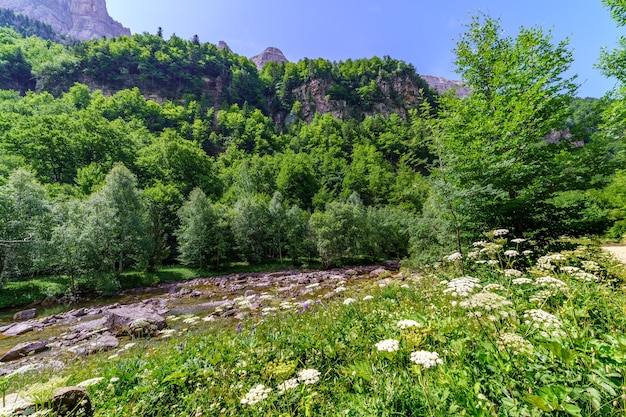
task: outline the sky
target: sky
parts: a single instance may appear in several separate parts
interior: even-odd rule
[[[107,0],[108,13],[134,33],[155,32],[162,26],[166,39],[173,34],[188,40],[197,34],[202,42],[217,43],[221,40],[225,41],[235,53],[250,57],[270,46],[279,48],[291,62],[305,58],[324,58],[332,61],[389,56],[414,65],[418,73],[456,79],[453,49],[473,14],[481,12],[500,19],[506,35],[515,36],[520,27],[540,26],[552,32],[555,42],[568,38],[574,54],[572,73],[578,75],[577,82],[581,85],[577,95],[584,97],[601,97],[615,86],[615,81],[604,77],[595,67],[602,47],[613,48],[624,29],[619,30],[599,0],[314,0]]]

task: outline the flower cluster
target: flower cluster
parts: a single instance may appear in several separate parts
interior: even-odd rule
[[[297,377],[298,380],[306,385],[312,385],[318,382],[321,374],[318,370],[314,369],[305,369],[298,372]]]
[[[299,385],[299,381],[297,378],[293,378],[285,381],[277,386],[278,393],[281,395],[285,393],[286,391],[297,388]]]
[[[375,344],[375,348],[376,347],[378,351],[391,353],[399,350],[399,341],[394,339],[385,339]]]
[[[450,280],[449,282],[443,280],[442,284],[448,286],[442,293],[451,295],[453,297],[468,297],[476,289],[481,287],[479,279],[468,276]]]
[[[517,278],[512,280],[511,283],[514,285],[520,285],[529,284],[533,283],[533,280],[529,278],[523,277],[521,278]]]
[[[462,255],[460,252],[456,252],[452,254],[448,256],[447,255],[447,260],[451,262],[456,261],[462,259]]]
[[[397,324],[399,328],[403,330],[412,327],[421,327],[421,324],[414,320],[406,319],[402,320],[400,320]]]
[[[522,238],[514,238],[516,239],[512,239],[511,242],[516,244],[520,244],[521,243],[526,242],[526,239]]]
[[[538,267],[543,269],[550,270],[554,269],[555,267],[552,263],[557,263],[565,261],[567,259],[564,255],[560,253],[555,253],[557,254],[546,255],[539,258],[536,263]]]
[[[513,333],[503,333],[498,339],[497,343],[500,350],[507,350],[516,355],[529,354],[533,353],[534,347],[531,342],[530,342],[521,336]]]
[[[546,287],[564,292],[567,292],[569,289],[568,285],[564,282],[560,280],[550,276],[546,276],[544,277],[540,277],[535,280],[535,285]]]
[[[507,229],[497,229],[493,231],[493,236],[495,237],[504,236],[508,234],[509,232],[509,230]]]
[[[263,400],[267,398],[272,389],[262,384],[259,384],[253,388],[240,400],[241,404],[254,405]]]
[[[587,271],[591,271],[596,272],[601,270],[601,268],[599,264],[594,261],[582,261],[582,267]]]
[[[513,304],[504,297],[491,292],[481,292],[476,294],[475,294],[460,303],[460,306],[467,309],[480,310],[484,310],[488,312],[495,312]]]
[[[484,285],[483,291],[485,292],[504,291],[505,291],[505,287],[500,284],[494,283],[492,283],[485,286]]]
[[[417,351],[410,354],[410,360],[417,365],[421,365],[425,369],[433,367],[440,364],[443,364],[443,360],[439,358],[438,352],[421,351]]]
[[[352,303],[356,302],[356,300],[352,298],[346,298],[343,302],[344,305],[348,305]]]
[[[548,338],[551,334],[554,337],[559,337],[563,334],[561,330],[563,326],[560,320],[555,316],[541,309],[527,310],[523,316],[525,324],[533,327],[534,329],[541,330],[541,335]]]
[[[519,277],[523,276],[523,272],[520,271],[516,269],[507,269],[503,271],[503,274],[508,277]]]
[[[506,250],[504,253],[505,256],[510,257],[515,257],[519,256],[519,252],[516,250]]]

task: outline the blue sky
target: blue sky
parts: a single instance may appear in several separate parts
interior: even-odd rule
[[[556,41],[569,37],[575,60],[571,70],[579,76],[580,96],[600,97],[614,86],[614,81],[606,79],[594,67],[602,47],[614,47],[620,32],[599,0],[429,0],[320,0],[314,1],[292,0],[107,0],[109,13],[134,33],[149,32],[154,33],[161,25],[167,38],[173,33],[189,40],[196,33],[202,42],[226,41],[234,52],[251,57],[269,46],[279,47],[290,61],[320,57],[334,61],[387,55],[413,64],[419,73],[458,79],[454,71],[452,50],[471,14],[480,11],[500,19],[507,34],[514,36],[520,26],[541,26],[552,31]]]

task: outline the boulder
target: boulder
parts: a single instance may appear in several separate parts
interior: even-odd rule
[[[85,388],[79,387],[65,387],[57,390],[49,401],[50,408],[57,416],[88,417],[93,415],[93,409],[89,397]]]
[[[107,315],[111,317],[111,328],[117,334],[128,334],[136,336],[149,336],[167,327],[167,323],[164,317],[158,314],[155,310],[144,307],[121,307],[113,309],[107,311]]]
[[[37,312],[38,311],[34,308],[26,310],[20,311],[14,314],[13,319],[15,321],[25,321],[33,319],[36,317]]]
[[[55,296],[49,295],[51,296],[47,296],[41,303],[41,306],[44,307],[51,307],[56,305],[59,303],[57,298]]]
[[[118,347],[119,343],[118,339],[114,336],[109,334],[105,334],[84,344],[79,345],[69,348],[69,352],[70,351],[78,355],[87,355],[98,352],[103,351],[114,349]]]
[[[401,264],[399,261],[395,260],[387,260],[383,262],[382,261],[382,266],[388,270],[392,270],[396,271],[400,269],[401,265]]]
[[[6,336],[18,336],[25,333],[32,331],[33,331],[34,328],[32,324],[26,323],[18,323],[11,327],[3,333]]]
[[[373,278],[375,278],[387,273],[387,270],[384,268],[377,268],[369,273],[369,276]]]
[[[28,342],[17,345],[11,349],[6,353],[0,357],[0,362],[7,362],[15,360],[23,357],[29,354],[41,352],[47,348],[48,342],[46,341],[36,341],[34,342]]]

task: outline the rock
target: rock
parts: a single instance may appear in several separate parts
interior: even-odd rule
[[[35,318],[37,314],[37,310],[34,308],[26,310],[20,311],[14,314],[13,319],[15,321],[25,321],[30,320]]]
[[[34,19],[50,24],[57,33],[68,35],[79,40],[85,40],[104,37],[130,36],[130,30],[111,18],[107,11],[106,0],[0,0],[0,8],[6,8]]]
[[[377,268],[369,273],[369,276],[373,278],[379,277],[380,276],[388,272],[385,268]]]
[[[457,96],[462,97],[467,97],[469,94],[469,89],[464,85],[463,81],[452,80],[442,77],[427,75],[420,75],[422,79],[427,82],[432,89],[436,90],[440,94],[452,89],[456,90]]]
[[[246,290],[246,292],[244,294],[245,297],[249,297],[254,296],[257,294],[256,291],[252,290]]]
[[[20,323],[13,326],[12,326],[2,334],[6,335],[4,336],[18,336],[25,333],[32,331],[33,331],[34,328],[32,324],[28,323]]]
[[[136,336],[147,336],[156,333],[156,331],[161,330],[168,326],[164,317],[156,313],[155,310],[143,307],[121,307],[112,309],[106,313],[112,318],[111,324],[112,330],[117,334],[130,334]]]
[[[349,276],[354,276],[358,275],[358,272],[356,270],[352,269],[347,269],[349,270],[345,271],[345,274]]]
[[[222,306],[226,304],[230,304],[230,301],[226,300],[221,300],[223,301],[213,301],[201,304],[200,306],[203,308],[206,308],[207,310],[216,308]]]
[[[41,302],[41,306],[44,307],[51,307],[58,304],[58,299],[54,296],[48,296]]]
[[[79,387],[65,387],[57,390],[49,401],[49,407],[57,416],[88,417],[93,415],[92,404],[85,388]]]
[[[222,41],[220,40],[217,45],[217,49],[223,49],[227,51],[232,53],[232,51],[231,49],[225,41]]]
[[[47,349],[48,341],[37,341],[35,342],[28,342],[17,345],[11,349],[0,358],[0,362],[7,362],[18,359],[32,353],[37,353]]]
[[[263,66],[269,62],[277,62],[284,63],[288,62],[287,58],[284,55],[280,49],[273,47],[267,47],[264,51],[257,55],[252,57],[251,59],[255,64],[259,72],[263,67]]]
[[[387,260],[383,262],[382,261],[382,266],[388,270],[394,270],[396,271],[400,269],[401,268],[401,264],[399,261],[395,260]]]
[[[84,344],[76,346],[69,348],[70,351],[78,355],[87,355],[98,352],[103,351],[114,349],[118,347],[119,343],[118,339],[114,336],[110,334],[106,334],[99,337]]]

